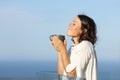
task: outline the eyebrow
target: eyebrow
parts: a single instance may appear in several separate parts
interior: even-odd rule
[[[75,22],[79,25],[80,25],[77,21],[73,21],[71,22]]]

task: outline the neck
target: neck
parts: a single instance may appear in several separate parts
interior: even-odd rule
[[[73,40],[75,45],[79,44],[79,37],[72,37]]]

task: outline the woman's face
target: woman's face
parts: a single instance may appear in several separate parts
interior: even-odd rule
[[[67,35],[73,37],[79,37],[80,36],[82,32],[81,27],[81,22],[79,18],[77,16],[69,25],[67,32]]]

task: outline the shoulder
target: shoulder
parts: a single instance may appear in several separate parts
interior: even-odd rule
[[[80,45],[80,46],[84,47],[88,47],[93,48],[94,47],[92,43],[89,41],[85,40],[81,42]]]
[[[81,49],[82,51],[90,53],[94,51],[94,46],[90,41],[84,40],[86,41],[82,41],[80,44]]]
[[[91,53],[92,52],[94,48],[91,42],[89,41],[83,40],[85,41],[80,42],[78,45],[71,47],[71,52],[75,53],[73,54],[78,53],[80,54],[85,53]]]

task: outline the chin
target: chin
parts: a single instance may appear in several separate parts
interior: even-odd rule
[[[71,36],[72,38],[73,34],[69,32],[68,31],[66,35],[69,36]]]
[[[75,33],[70,30],[68,30],[66,34],[66,35],[71,37],[75,36]]]
[[[72,33],[68,33],[65,35],[72,37],[79,37],[79,35]]]
[[[72,35],[67,34],[67,36],[73,37],[72,36]]]

